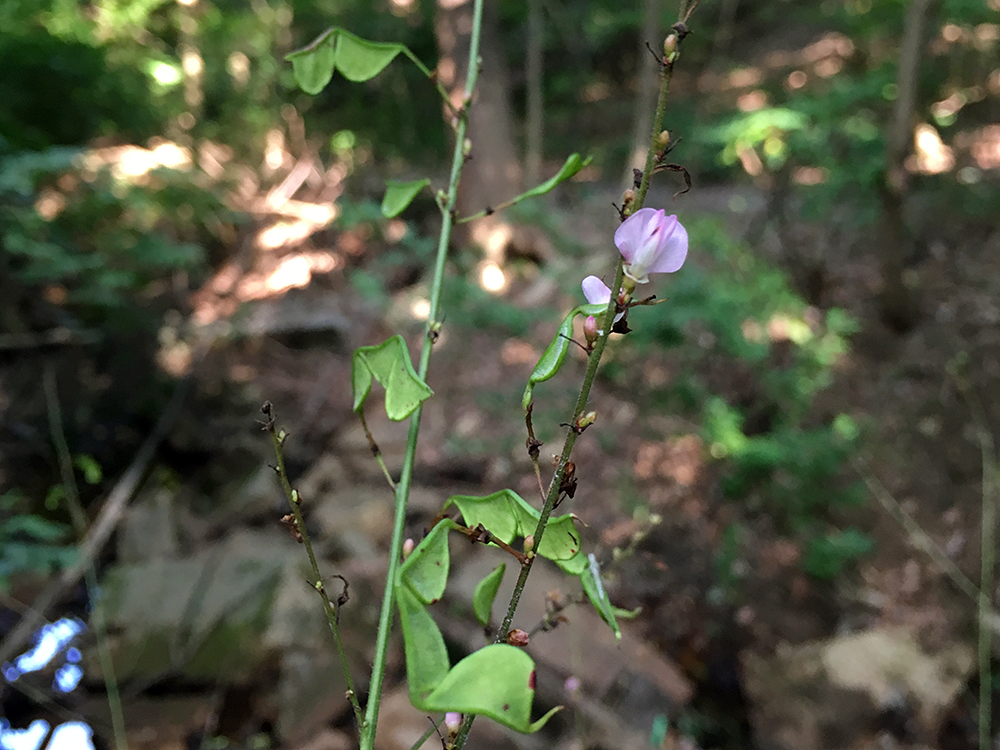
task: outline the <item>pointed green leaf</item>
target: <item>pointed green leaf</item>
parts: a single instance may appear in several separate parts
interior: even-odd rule
[[[443,595],[447,581],[450,560],[448,544],[448,532],[456,526],[453,521],[445,519],[438,523],[416,547],[401,565],[399,571],[400,581],[408,585],[417,598],[425,604],[436,603]]]
[[[425,74],[429,73],[403,44],[387,42],[376,42],[363,39],[341,28],[330,28],[304,48],[288,54],[285,58],[292,62],[296,81],[302,90],[310,94],[318,94],[329,82],[335,69],[352,82],[366,81],[376,76],[401,52],[411,58]]]
[[[508,544],[517,536],[519,527],[518,517],[513,507],[511,496],[517,497],[511,490],[502,490],[483,497],[458,495],[450,497],[445,505],[445,510],[452,505],[457,506],[462,514],[465,525],[473,529],[480,523],[497,538]]]
[[[589,554],[588,559],[589,564],[585,567],[580,576],[584,591],[601,616],[613,631],[617,640],[621,640],[621,632],[615,617],[614,609],[608,598],[601,581],[600,569],[594,554]]]
[[[455,712],[484,715],[506,726],[523,733],[536,732],[560,707],[553,709],[536,722],[531,722],[531,711],[535,690],[535,672],[533,660],[521,649],[505,644],[493,644],[474,652],[457,663],[424,701],[414,704],[422,710],[432,712]]]
[[[559,184],[573,177],[582,169],[590,164],[593,157],[589,156],[584,159],[577,153],[573,153],[567,159],[557,174],[551,178],[515,198],[511,203],[516,203],[528,198],[538,196],[549,192]]]
[[[425,178],[420,180],[406,182],[388,181],[386,191],[381,206],[381,213],[388,218],[393,218],[399,215],[413,200],[424,187],[430,185],[430,180]]]
[[[344,77],[353,82],[363,82],[377,76],[405,47],[398,43],[374,42],[360,38],[343,29],[339,29],[336,46],[336,68]]]
[[[329,29],[306,47],[289,54],[285,58],[292,62],[294,75],[297,83],[304,92],[313,95],[317,94],[328,84],[332,77],[335,65],[335,44],[338,29]]]
[[[489,625],[493,604],[506,569],[506,564],[502,563],[475,586],[473,598],[473,608],[478,621],[485,627]]]
[[[555,376],[561,368],[563,364],[570,345],[570,340],[573,334],[574,320],[577,315],[599,315],[607,309],[605,305],[588,304],[579,306],[571,311],[564,319],[560,325],[554,338],[541,357],[529,377],[529,381],[522,398],[522,407],[526,410],[532,399],[534,386]]]
[[[539,512],[512,490],[504,489],[486,496],[451,496],[444,508],[454,505],[458,507],[467,527],[474,528],[480,524],[497,538],[508,544],[518,537],[534,534],[540,516]],[[580,553],[580,536],[576,530],[572,514],[550,517],[542,542],[535,551],[541,556],[557,561],[570,561]]]
[[[407,418],[433,391],[419,378],[414,369],[405,342],[400,335],[396,335],[379,345],[363,347],[355,350],[352,363],[352,381],[354,400],[353,409],[356,413],[360,411],[371,389],[372,377],[386,389],[385,408],[390,420],[399,421]]]
[[[396,597],[404,643],[407,677],[411,701],[418,706],[425,695],[442,683],[449,670],[449,661],[443,637],[432,617],[408,586],[402,585],[396,587]]]

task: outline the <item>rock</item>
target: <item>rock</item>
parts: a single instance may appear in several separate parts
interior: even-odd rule
[[[120,565],[109,571],[104,580],[104,604],[118,679],[149,684],[168,676],[217,684],[246,684],[275,704],[279,734],[287,744],[300,743],[349,709],[345,694],[346,685],[316,593],[308,585],[308,564],[304,550],[278,529],[269,532],[240,530],[186,560],[158,558],[135,564]],[[367,676],[363,649],[369,647],[373,628],[368,609],[352,600],[341,616],[341,631],[355,678]],[[96,658],[86,666],[89,674],[100,675]],[[330,596],[340,592],[339,581],[333,580]],[[361,588],[362,600],[372,595]],[[274,677],[280,663],[280,677]]]
[[[845,747],[857,742],[876,728],[876,720],[884,713],[906,707],[915,715],[921,731],[928,737],[935,736],[947,711],[972,675],[975,659],[972,647],[958,643],[934,654],[923,650],[913,632],[904,628],[879,628],[799,646],[780,648],[772,658],[749,654],[744,660],[745,685],[751,706],[751,721],[760,746],[796,750],[816,750]]]
[[[179,549],[178,530],[173,504],[174,496],[170,490],[158,486],[154,491],[146,493],[129,507],[122,522],[118,538],[118,562],[123,563],[136,563],[159,558],[170,558],[176,555]]]

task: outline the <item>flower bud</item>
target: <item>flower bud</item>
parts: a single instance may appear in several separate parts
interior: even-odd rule
[[[407,538],[404,542],[402,548],[402,556],[404,560],[412,553],[415,547],[415,541],[411,538]]]
[[[445,716],[445,727],[450,738],[454,738],[458,733],[461,727],[462,721],[462,714],[455,712],[447,712]]]
[[[596,320],[594,316],[588,316],[584,323],[584,335],[590,349],[594,347],[600,335],[600,331]]]
[[[664,44],[664,55],[668,62],[672,62],[671,58],[677,50],[678,38],[677,34],[673,33],[666,37]]]
[[[670,135],[668,130],[662,130],[657,139],[657,144],[659,150],[665,149],[669,145],[670,141]]]
[[[523,550],[526,554],[530,552],[534,549],[534,542],[535,544],[534,536],[530,534],[524,537],[523,546]]]
[[[471,154],[472,148],[472,144],[471,139],[467,138],[463,141],[462,152],[463,156],[467,157]]]
[[[595,411],[590,411],[580,418],[577,422],[577,427],[581,430],[585,429],[591,425],[596,421],[597,415]]]
[[[510,630],[506,639],[508,644],[518,647],[526,647],[529,642],[529,635],[527,632],[520,629],[515,628]]]
[[[629,188],[624,191],[623,197],[623,208],[630,206],[634,202],[636,197],[636,193],[633,188]]]

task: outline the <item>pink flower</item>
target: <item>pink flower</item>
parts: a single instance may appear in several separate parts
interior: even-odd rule
[[[626,263],[625,274],[637,283],[648,283],[648,273],[673,273],[682,267],[688,251],[688,234],[675,215],[666,216],[664,210],[641,208],[624,221],[615,232],[615,243]]]
[[[462,721],[462,714],[455,712],[447,712],[444,719],[445,726],[450,737],[454,738],[458,733],[461,727]]]
[[[601,279],[592,275],[585,278],[582,283],[583,293],[589,304],[595,304],[606,305],[610,302],[611,296],[611,290]],[[616,324],[624,315],[624,312],[618,312],[613,319]],[[596,333],[600,336],[600,330]]]
[[[611,290],[601,279],[596,276],[592,275],[585,278],[582,283],[583,292],[585,297],[590,304],[602,304],[607,305],[611,297]]]

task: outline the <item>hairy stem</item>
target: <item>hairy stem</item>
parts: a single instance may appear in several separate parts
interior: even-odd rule
[[[410,418],[409,433],[400,478],[395,491],[395,513],[384,592],[378,627],[369,698],[361,731],[360,750],[373,750],[393,616],[395,582],[399,563],[401,559],[406,509],[413,472],[422,411],[419,405]],[[468,123],[468,111],[478,76],[479,45],[483,11],[483,0],[475,0],[470,45],[469,60],[463,104],[460,110],[455,131],[455,141],[447,196],[441,208],[442,224],[435,261],[430,297],[430,308],[422,344],[418,372],[420,378],[426,381],[439,313],[440,299],[450,238],[453,225],[458,186],[465,159],[465,142]]]
[[[586,373],[569,424],[573,426],[584,413],[603,353],[607,345],[616,312],[617,302],[624,279],[624,267],[620,259],[616,263],[616,274],[611,288],[611,297],[600,322],[604,334],[599,337],[589,357]],[[639,190],[633,203],[633,212],[642,208],[655,166],[660,134],[662,130],[676,53],[669,59],[664,61],[661,71],[658,101],[651,129],[650,144]],[[562,483],[573,449],[581,431],[571,427],[567,433],[563,448],[550,483],[534,534],[534,549],[539,549],[549,518],[560,496]],[[535,555],[529,555],[522,566],[502,623],[496,634],[494,643],[503,643],[506,639],[534,561]],[[474,715],[468,715],[454,743],[455,750],[463,748],[474,720]],[[687,7],[686,2],[681,12],[682,20]]]

